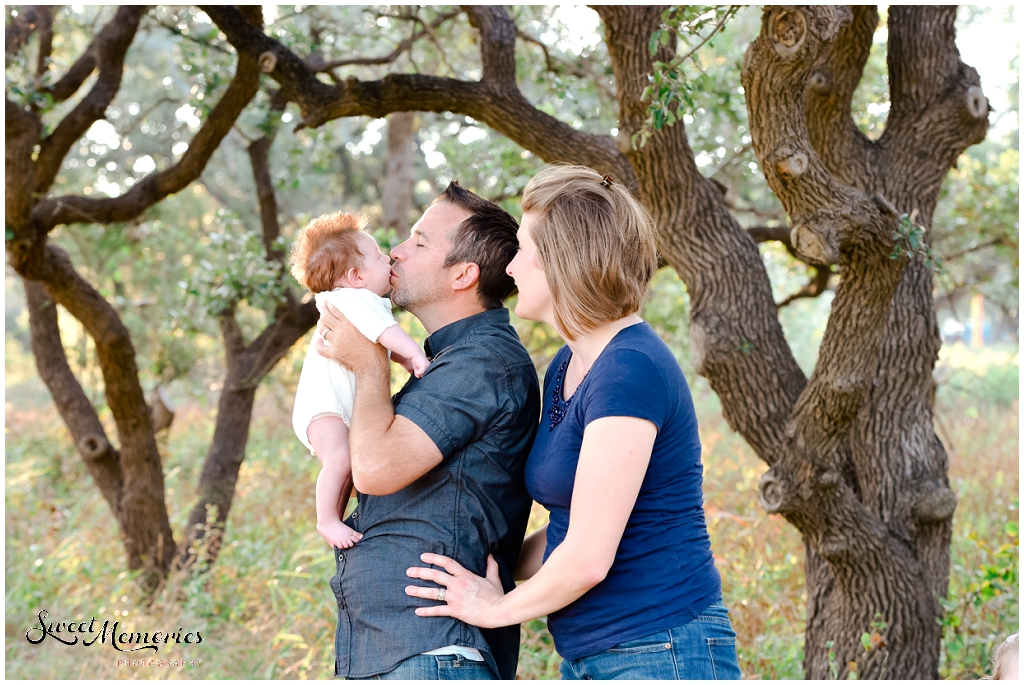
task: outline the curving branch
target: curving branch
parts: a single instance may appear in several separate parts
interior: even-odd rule
[[[68,152],[94,123],[103,117],[107,108],[120,88],[125,55],[136,33],[140,21],[147,8],[143,6],[121,6],[111,21],[102,29],[88,49],[99,68],[99,76],[91,91],[70,113],[63,118],[51,135],[42,140],[37,161],[35,192],[42,195],[51,186],[62,161]]]
[[[130,220],[167,196],[184,188],[198,177],[224,137],[230,130],[238,116],[255,95],[259,85],[259,70],[255,58],[239,49],[239,60],[235,75],[225,93],[191,141],[188,149],[177,163],[165,170],[147,175],[124,194],[115,198],[88,198],[80,196],[67,196],[45,199],[36,206],[32,215],[39,231],[44,234],[58,225],[82,222],[91,223],[110,223]]]
[[[819,267],[811,265],[808,267],[813,271],[813,275],[809,281],[798,291],[788,296],[778,303],[778,308],[782,309],[798,299],[813,298],[820,297],[824,292],[828,290],[828,283],[833,272],[829,267]]]
[[[316,127],[336,118],[358,116],[382,118],[395,111],[448,111],[467,115],[486,124],[547,161],[570,160],[610,172],[625,182],[633,182],[635,175],[612,138],[579,131],[532,106],[517,88],[514,79],[515,28],[506,12],[500,8],[472,8],[471,20],[481,30],[481,51],[485,77],[479,82],[412,74],[393,74],[376,81],[363,82],[351,77],[342,84],[328,85],[317,79],[314,71],[306,62],[253,25],[236,9],[224,6],[203,6],[204,10],[226,35],[239,52],[260,58],[262,68],[279,83],[290,101],[299,105],[304,120],[296,127]]]

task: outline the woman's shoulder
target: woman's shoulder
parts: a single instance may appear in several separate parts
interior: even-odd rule
[[[667,380],[675,380],[677,376],[681,377],[681,370],[677,360],[666,344],[648,323],[642,322],[622,330],[609,344],[601,358],[605,365],[611,367],[625,364],[634,367],[638,371],[656,371]]]

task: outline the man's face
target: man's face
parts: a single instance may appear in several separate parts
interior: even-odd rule
[[[442,302],[451,297],[454,292],[448,277],[448,270],[442,267],[451,245],[446,235],[470,216],[466,211],[447,203],[439,203],[429,207],[419,221],[413,226],[410,238],[390,251],[394,262],[391,272],[390,282],[393,288],[392,302],[416,315],[416,309]]]

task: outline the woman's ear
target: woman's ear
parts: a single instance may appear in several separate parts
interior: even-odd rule
[[[478,264],[471,262],[464,262],[454,265],[453,270],[452,288],[457,291],[475,287],[479,280],[480,271]]]

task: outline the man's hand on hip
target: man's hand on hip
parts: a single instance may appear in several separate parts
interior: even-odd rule
[[[314,344],[316,352],[325,358],[333,361],[359,375],[364,373],[387,368],[387,353],[384,347],[370,341],[357,330],[344,316],[339,310],[329,303],[325,303],[317,328],[321,336],[328,344],[324,344],[323,340],[317,340]]]

